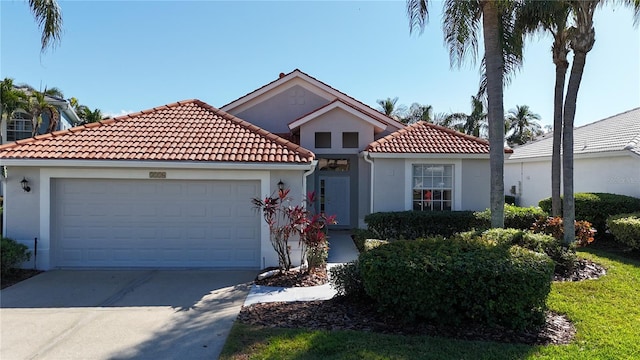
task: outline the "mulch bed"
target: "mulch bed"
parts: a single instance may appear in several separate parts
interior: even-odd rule
[[[322,285],[328,282],[327,270],[320,270],[312,272],[304,272],[297,270],[290,270],[288,271],[280,272],[274,275],[260,280],[256,278],[254,282],[256,285],[282,287],[304,287]],[[261,271],[261,273],[267,270],[274,270],[274,267]]]
[[[27,269],[13,269],[8,274],[2,274],[0,281],[0,289],[3,289],[13,285],[43,272],[43,271],[39,270]]]
[[[388,316],[378,313],[374,304],[357,302],[341,297],[323,301],[261,303],[243,307],[238,317],[239,321],[246,324],[268,327],[289,328],[301,328],[325,330],[348,330],[367,331],[391,334],[438,336],[468,340],[491,341],[534,345],[567,344],[573,340],[576,332],[575,327],[566,316],[547,311],[545,325],[539,330],[515,331],[500,327],[490,327],[479,324],[465,324],[461,326],[437,326],[426,322],[409,325]],[[313,273],[308,275],[296,271],[276,275],[256,283],[261,285],[278,286],[311,286],[306,284],[326,283],[326,272],[323,277]],[[588,260],[581,260],[576,270],[563,276],[556,275],[554,281],[580,281],[588,279],[596,279],[606,274],[606,270],[601,266]]]

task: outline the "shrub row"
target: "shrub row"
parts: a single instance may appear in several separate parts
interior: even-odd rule
[[[635,213],[614,215],[608,218],[607,225],[610,231],[616,240],[635,249],[640,249],[640,212]]]
[[[0,269],[3,275],[4,274],[10,273],[13,269],[17,267],[22,263],[30,260],[31,253],[26,245],[21,244],[10,238],[2,237],[0,240]]]
[[[640,199],[628,196],[608,193],[574,193],[575,203],[575,216],[576,220],[585,220],[591,223],[596,229],[599,235],[604,235],[606,231],[606,221],[609,216],[624,213],[631,213],[640,211]],[[549,213],[551,212],[551,198],[546,198],[539,202],[540,208]]]
[[[380,239],[413,239],[422,237],[439,236],[449,237],[456,233],[468,231],[475,229],[490,229],[491,215],[489,209],[482,212],[461,211],[441,212],[424,212],[414,211],[392,212],[380,212],[367,215],[365,219],[369,230],[373,232],[368,234]],[[506,204],[505,209],[505,227],[525,230],[530,229],[537,220],[547,216],[546,212],[534,207],[524,208]]]
[[[537,326],[544,322],[545,301],[550,289],[554,263],[548,256],[516,246],[502,246],[497,242],[489,241],[482,237],[469,235],[445,239],[441,237],[389,243],[361,254],[358,267],[367,295],[376,300],[380,310],[390,313],[408,322],[424,318],[441,324],[459,324],[470,321],[519,329]]]

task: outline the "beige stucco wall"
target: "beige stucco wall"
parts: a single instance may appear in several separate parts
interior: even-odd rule
[[[239,112],[232,112],[232,114],[251,123],[271,132],[278,133],[289,133],[288,123],[328,103],[327,99],[317,95],[299,85],[295,85],[275,95],[267,94],[252,100],[252,106]]]
[[[621,194],[640,198],[640,157],[635,156],[628,154],[611,154],[611,156],[590,158],[578,157],[574,158],[574,192],[601,192]],[[551,159],[544,159],[536,161],[506,161],[505,166],[505,193],[509,193],[511,186],[516,184],[520,206],[536,206],[540,200],[551,196]]]
[[[304,124],[300,128],[300,145],[303,147],[312,151],[317,155],[326,154],[357,154],[373,141],[374,129],[372,125],[340,108],[336,108]],[[359,132],[358,148],[342,148],[342,132]],[[331,148],[315,148],[315,132],[331,132]]]

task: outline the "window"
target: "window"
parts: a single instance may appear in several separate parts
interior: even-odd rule
[[[421,165],[413,165],[413,194],[412,198],[414,210],[425,211],[448,211],[452,210],[453,176],[453,165]]]
[[[331,148],[331,132],[316,132],[315,135],[315,148]]]
[[[342,135],[342,147],[345,148],[357,148],[359,147],[359,143],[358,132],[343,132]]]
[[[350,163],[349,159],[331,159],[319,158],[318,161],[318,167],[320,171],[349,171]]]
[[[15,112],[12,119],[7,123],[7,141],[15,141],[23,139],[32,137],[32,118],[29,114],[21,112]]]

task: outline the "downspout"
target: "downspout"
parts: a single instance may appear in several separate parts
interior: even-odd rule
[[[312,160],[310,170],[304,172],[303,176],[302,191],[303,191],[302,195],[302,199],[307,199],[307,177],[311,175],[315,172],[318,162],[317,160]]]
[[[372,158],[370,157],[370,153],[364,150],[363,155],[363,159],[368,163],[371,165],[370,178],[370,213],[374,213],[374,162]]]

